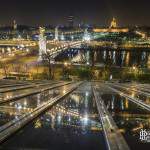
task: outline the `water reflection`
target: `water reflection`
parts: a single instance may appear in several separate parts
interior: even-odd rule
[[[31,148],[51,149],[55,150],[62,149],[74,150],[78,149],[80,150],[84,149],[91,150],[106,149],[104,141],[100,122],[98,118],[98,114],[95,103],[92,96],[90,84],[81,85],[76,91],[75,91],[68,96],[39,117],[33,122],[23,129],[23,131],[19,133],[2,145],[5,149],[11,147],[16,148],[28,148],[33,149]],[[45,137],[43,138],[39,140],[39,137]]]
[[[129,49],[125,50],[121,49],[108,49],[104,48],[94,49],[90,49],[90,51],[87,47],[87,49],[76,49],[72,51],[73,50],[68,50],[64,52],[59,54],[56,58],[56,61],[66,60],[67,59],[72,61],[73,62],[82,63],[86,63],[88,62],[92,64],[100,64],[116,66],[127,67],[131,67],[134,65],[141,67],[145,67],[150,68],[150,53],[148,50],[140,49]],[[69,54],[69,58],[68,56]]]
[[[8,92],[1,93],[1,97],[2,95],[3,99],[7,99],[11,98],[15,96],[17,96],[21,94],[29,93],[34,92],[43,88],[44,90],[44,88],[48,88],[49,87],[53,85],[51,84],[56,84],[57,82],[46,83],[42,82],[44,83],[35,83],[37,84],[34,88],[32,87],[33,88],[20,89],[12,91],[8,91]],[[9,88],[6,90],[10,89],[12,88]]]
[[[145,103],[149,105],[150,103],[150,97],[137,91],[138,92],[132,90],[135,90],[135,88],[129,88],[125,89],[120,87],[115,86],[111,86],[114,88],[124,93],[129,95],[133,98],[136,98],[136,100],[140,100]]]
[[[140,114],[144,112],[144,113],[148,113],[148,112],[141,108],[139,110],[139,107],[135,104],[134,103],[129,101],[128,99],[120,96],[121,95],[115,94],[103,94],[102,96],[102,100],[103,98],[106,106],[107,106],[107,110],[108,109],[115,112],[120,112],[120,111],[125,113],[127,112],[131,112],[136,114]]]
[[[13,108],[6,108],[0,107],[0,126],[4,125],[5,124],[11,120],[15,119],[19,116],[22,115],[22,112],[14,110]]]
[[[1,126],[12,120],[16,118],[16,116],[19,116],[32,111],[39,106],[51,99],[59,95],[61,95],[65,92],[64,91],[69,89],[70,85],[65,85],[67,86],[62,86],[62,87],[46,91],[43,92],[35,95],[28,96],[24,98],[20,99],[16,101],[9,102],[0,106],[0,126]]]
[[[147,149],[150,145],[150,143],[145,143],[143,146],[143,143],[139,140],[140,134],[141,133],[139,133],[141,129],[150,129],[150,112],[143,109],[137,105],[131,102],[126,98],[119,96],[121,95],[113,94],[103,94],[102,97],[109,111],[112,115],[117,125],[124,136],[131,149],[142,149],[140,148]]]

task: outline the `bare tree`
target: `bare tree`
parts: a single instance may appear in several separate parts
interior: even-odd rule
[[[8,76],[8,65],[4,64],[6,63],[0,62],[0,67],[3,69],[5,77],[6,79]]]
[[[52,54],[49,52],[45,52],[47,53],[43,53],[42,56],[43,62],[48,68],[49,76],[48,74],[48,79],[53,79],[52,68],[52,62],[51,64],[52,60]]]

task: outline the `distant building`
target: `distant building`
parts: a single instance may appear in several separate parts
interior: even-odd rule
[[[112,22],[111,20],[110,28],[117,28],[117,23],[115,18],[113,18]]]
[[[68,16],[68,25],[69,27],[73,27],[74,25],[74,17],[75,16],[72,15]]]
[[[115,18],[113,18],[109,27],[110,28],[94,28],[93,31],[96,32],[127,32],[130,30],[127,28],[122,28],[117,26],[117,22]]]

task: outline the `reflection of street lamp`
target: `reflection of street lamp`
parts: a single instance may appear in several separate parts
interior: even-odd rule
[[[112,74],[111,76],[110,74],[110,80],[114,79],[113,78]]]
[[[73,34],[71,37],[72,41],[74,40]]]
[[[66,90],[64,88],[63,93],[64,94],[66,94]]]
[[[133,66],[133,68],[132,66],[133,72],[136,78],[139,74],[139,68],[137,66]]]
[[[29,49],[27,47],[26,51],[29,52]]]

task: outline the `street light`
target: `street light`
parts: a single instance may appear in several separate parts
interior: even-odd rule
[[[136,67],[135,66],[131,67],[134,69],[132,70],[136,70]]]
[[[64,62],[64,66],[68,66],[68,63],[66,62]]]

